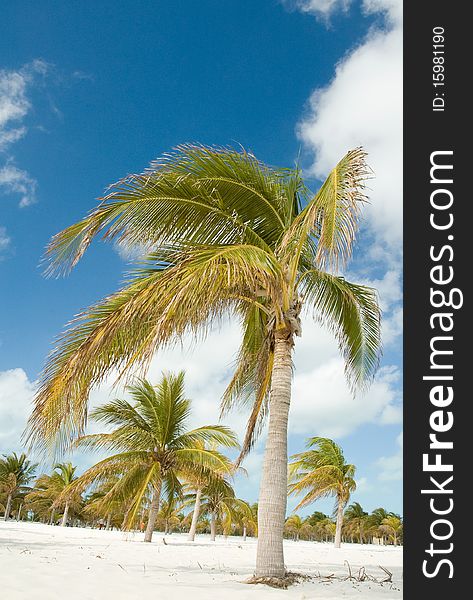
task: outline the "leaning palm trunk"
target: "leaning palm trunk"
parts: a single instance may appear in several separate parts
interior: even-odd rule
[[[106,528],[106,530],[109,530],[111,525],[111,514],[109,513],[107,517]]]
[[[21,514],[23,506],[23,502],[22,504],[21,502],[17,513],[17,521],[20,521],[21,519]]]
[[[5,506],[4,520],[7,521],[10,515],[12,502],[12,496],[13,495],[9,494],[7,499],[6,508]]]
[[[243,541],[246,541],[247,535],[247,528],[245,525],[243,528]]]
[[[151,503],[145,535],[144,542],[151,542],[154,529],[159,511],[160,497],[161,491],[160,486],[154,489],[154,491]]]
[[[194,541],[196,533],[197,526],[200,510],[200,506],[202,493],[202,489],[197,489],[193,514],[192,521],[188,536],[188,541]]]
[[[336,526],[335,539],[334,543],[336,549],[341,547],[341,540],[343,520],[343,512],[344,504],[342,500],[338,499],[337,507]]]
[[[51,516],[49,521],[49,525],[53,525],[54,524],[55,516],[55,511],[53,510],[51,510]]]
[[[70,503],[66,502],[62,519],[61,524],[62,527],[66,526],[67,521],[68,517],[69,508],[69,504]]]
[[[256,565],[256,577],[284,577],[285,571],[283,548],[283,533],[286,513],[287,497],[287,433],[288,417],[291,395],[291,385],[292,365],[291,361],[292,347],[292,339],[288,339],[287,330],[276,332],[274,355],[274,363],[272,375],[272,383],[269,407],[269,423],[260,489],[258,512],[258,539]]]
[[[211,516],[210,528],[211,530],[211,535],[210,537],[211,541],[215,541],[216,537],[216,516],[214,511],[212,511]]]

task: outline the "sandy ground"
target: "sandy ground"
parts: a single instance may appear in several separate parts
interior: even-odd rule
[[[28,599],[43,600],[131,600],[149,598],[162,600],[253,599],[333,599],[356,598],[366,600],[402,598],[402,548],[344,544],[339,551],[324,543],[285,541],[286,564],[289,570],[316,576],[313,580],[292,586],[287,590],[274,589],[261,585],[248,585],[243,582],[253,574],[257,541],[249,539],[245,542],[240,538],[219,539],[212,543],[208,536],[199,536],[194,543],[187,542],[185,535],[175,534],[166,537],[156,532],[152,544],[142,543],[143,534],[106,531],[0,521],[0,596],[6,600]],[[349,561],[353,575],[364,566],[367,573],[379,580],[386,576],[379,566],[383,566],[393,573],[393,583],[356,582],[344,579],[348,572],[344,561]],[[317,578],[317,574],[324,575],[336,574],[337,578],[330,580]]]

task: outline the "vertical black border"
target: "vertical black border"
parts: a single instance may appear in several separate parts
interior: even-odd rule
[[[467,4],[435,0],[404,2],[404,327],[404,411],[405,425],[404,448],[405,511],[404,597],[409,600],[419,598],[456,600],[471,594],[466,580],[467,550],[460,547],[471,537],[472,526],[469,520],[472,476],[469,467],[473,437],[468,407],[471,402],[471,392],[467,384],[468,368],[473,371],[469,341],[473,329],[468,315],[469,307],[466,278],[471,270],[473,252],[469,243],[473,238],[469,217],[473,201],[471,183],[467,188],[466,179],[473,167],[467,163],[472,151],[466,149],[466,138],[472,122],[467,109],[470,91],[473,30],[467,33],[468,19],[460,10]],[[454,528],[451,538],[443,542],[433,540],[429,531],[434,520],[441,517],[433,514],[429,505],[430,496],[420,492],[433,487],[428,478],[438,475],[438,481],[445,480],[446,473],[425,473],[422,467],[422,455],[429,451],[430,415],[435,408],[429,401],[429,392],[433,383],[422,378],[430,372],[430,341],[434,333],[429,322],[433,309],[430,303],[430,270],[433,264],[429,255],[431,246],[438,248],[451,243],[454,253],[452,262],[448,261],[446,252],[443,264],[454,268],[453,287],[461,288],[464,295],[463,308],[452,310],[454,321],[452,348],[454,400],[448,409],[453,412],[454,424],[452,429],[438,438],[454,441],[453,450],[443,451],[442,460],[453,464],[452,494],[440,496],[447,506],[447,498],[453,498],[454,508],[445,518],[450,520]],[[450,231],[437,231],[430,226],[430,194],[434,188],[430,180],[430,158],[432,151],[453,150],[453,184],[448,186],[455,196],[452,211],[454,222]],[[433,88],[433,27],[443,27],[445,31],[445,89]],[[447,564],[441,566],[436,576],[428,579],[423,572],[423,560],[429,560],[427,568],[432,573],[442,557],[451,560],[453,567],[453,578]],[[433,99],[437,92],[444,93],[445,111],[432,111]],[[432,542],[438,548],[447,549],[452,542],[452,552],[430,556],[426,552]],[[453,235],[454,240],[447,240],[447,235]]]

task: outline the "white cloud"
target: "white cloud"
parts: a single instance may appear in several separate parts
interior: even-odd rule
[[[26,115],[30,108],[30,103],[26,96],[27,80],[21,72],[8,71],[0,70],[0,150],[5,150],[7,146],[21,138],[27,130],[18,124]]]
[[[36,60],[16,70],[0,70],[0,153],[10,152],[13,145],[26,135],[27,131],[24,121],[32,107],[28,92],[37,77],[46,74],[49,67],[43,60]],[[35,200],[36,181],[25,171],[15,166],[13,156],[9,153],[4,164],[0,166],[0,194],[20,194],[19,206],[24,207],[32,204]]]
[[[367,477],[361,477],[356,479],[356,492],[361,493],[367,492],[373,490],[373,486],[369,481]]]
[[[376,463],[380,470],[378,477],[379,481],[394,481],[402,479],[403,471],[403,434],[402,432],[396,437],[396,442],[398,449],[396,453],[387,457],[382,457],[377,460]]]
[[[21,444],[20,439],[28,418],[31,407],[31,403],[35,388],[35,384],[29,380],[27,375],[23,369],[19,368],[9,370],[0,372],[0,421],[1,425],[0,434],[0,454],[21,450]]]
[[[399,379],[399,370],[394,366],[383,367],[368,391],[355,397],[351,394],[345,379],[343,360],[339,358],[334,358],[329,361],[314,367],[312,371],[303,373],[296,372],[294,380],[290,418],[290,432],[294,434],[308,435],[315,434],[326,437],[340,438],[353,432],[363,424],[372,423],[386,425],[400,422],[402,417],[396,385]]]
[[[0,261],[2,257],[2,253],[7,250],[10,244],[11,240],[9,236],[8,235],[6,228],[2,226],[0,226]]]
[[[296,9],[306,13],[310,13],[322,18],[326,19],[338,10],[346,11],[351,3],[351,0],[283,0],[283,3],[290,8]]]
[[[382,321],[382,337],[383,347],[386,348],[396,343],[403,332],[403,309],[400,307],[396,307],[388,317],[384,317]]]
[[[18,168],[9,160],[3,167],[0,167],[0,190],[7,194],[15,193],[20,195],[19,206],[22,208],[30,205],[34,203],[35,199],[37,182],[25,171]]]
[[[368,151],[370,165],[375,173],[375,178],[369,182],[371,203],[366,212],[368,222],[375,236],[375,243],[399,250],[402,236],[402,5],[401,0],[364,0],[365,12],[381,12],[385,18],[384,26],[371,29],[365,40],[337,65],[334,78],[326,88],[315,90],[310,99],[308,113],[298,126],[299,135],[314,157],[310,171],[318,177],[324,177],[348,149],[361,145]]]

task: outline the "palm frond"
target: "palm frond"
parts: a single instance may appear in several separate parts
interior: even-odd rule
[[[313,269],[305,272],[301,275],[299,285],[304,299],[313,310],[315,318],[334,333],[338,341],[341,352],[345,360],[345,371],[349,382],[354,389],[370,382],[378,367],[381,353],[381,319],[376,290],[372,288],[348,282],[342,277],[334,276],[322,271]]]

